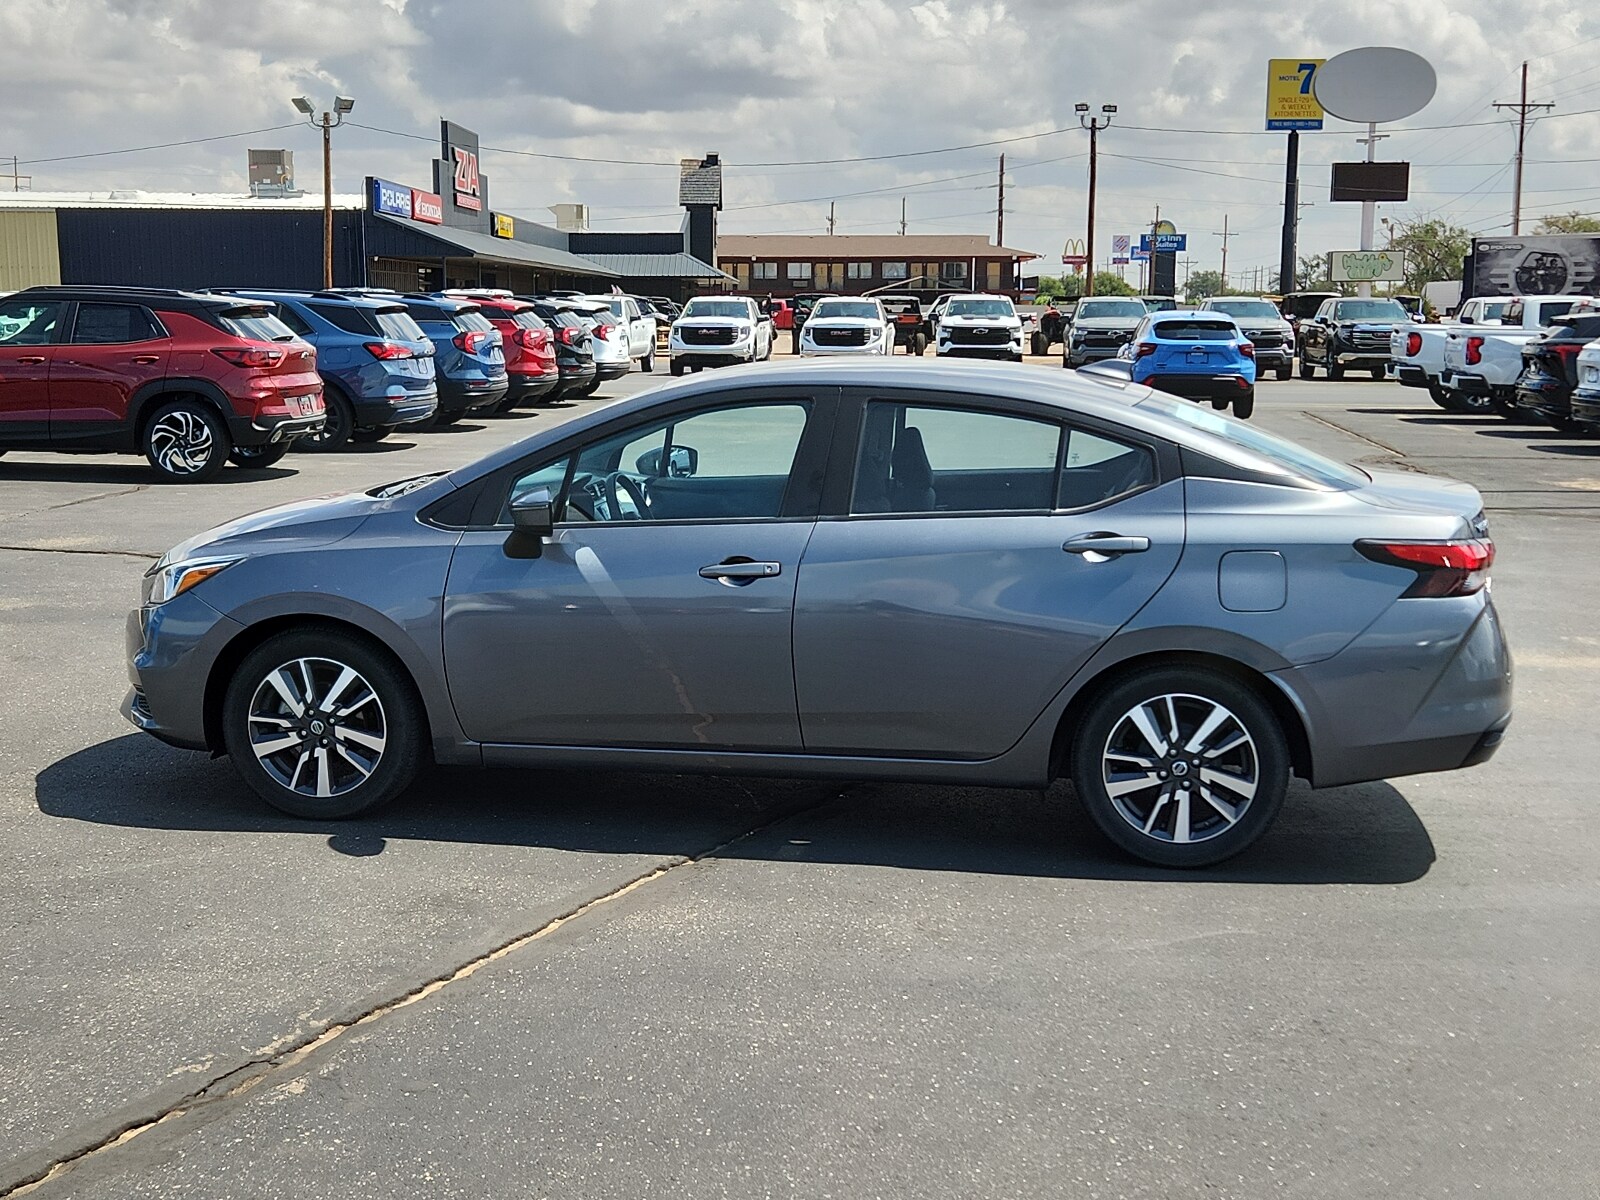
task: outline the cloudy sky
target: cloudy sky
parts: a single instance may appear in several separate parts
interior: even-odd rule
[[[675,228],[676,160],[718,150],[726,162],[726,232],[824,232],[831,198],[841,233],[894,232],[905,196],[911,232],[993,232],[998,153],[1007,153],[1006,241],[1055,261],[1084,224],[1087,136],[1076,127],[1073,102],[1117,103],[1118,118],[1101,140],[1100,255],[1114,234],[1149,224],[1155,206],[1188,233],[1194,269],[1217,268],[1228,217],[1230,276],[1277,264],[1284,136],[1262,134],[1266,61],[1271,57],[1328,57],[1360,45],[1397,45],[1423,54],[1439,73],[1437,97],[1382,144],[1382,156],[1412,161],[1412,201],[1379,209],[1396,222],[1438,215],[1485,233],[1508,229],[1514,129],[1491,104],[1516,98],[1519,63],[1530,59],[1531,97],[1557,106],[1530,134],[1524,212],[1600,210],[1600,12],[1575,0],[1331,0],[1295,6],[1224,0],[1191,6],[1160,0],[283,0],[257,4],[188,0],[3,0],[0,16],[0,157],[17,156],[36,191],[120,188],[242,192],[247,146],[295,149],[301,187],[321,188],[317,133],[293,122],[290,96],[355,96],[354,123],[336,134],[335,188],[354,192],[368,173],[426,186],[441,115],[480,132],[495,208],[539,219],[551,203],[587,201],[595,229]],[[1302,253],[1356,246],[1360,207],[1327,201],[1328,162],[1362,156],[1355,127],[1334,119],[1302,144]],[[123,153],[101,153],[209,137],[216,141]]]

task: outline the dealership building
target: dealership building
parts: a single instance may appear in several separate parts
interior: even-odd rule
[[[721,207],[721,167],[715,155],[684,161],[679,186],[685,214],[676,232],[590,232],[584,226],[582,205],[561,206],[567,220],[551,225],[494,208],[475,132],[442,120],[440,155],[433,162],[429,186],[369,176],[361,194],[333,197],[333,284],[425,292],[460,286],[505,288],[522,293],[568,288],[684,297],[730,284],[716,267],[716,213]],[[296,194],[291,182],[275,195],[211,195],[133,192],[69,193],[0,192],[0,292],[40,284],[113,284],[189,288],[242,286],[310,290],[323,286],[323,208],[322,197]]]

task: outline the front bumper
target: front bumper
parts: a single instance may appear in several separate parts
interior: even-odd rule
[[[694,367],[714,367],[747,364],[755,361],[753,348],[740,351],[736,348],[715,351],[703,349],[689,350],[673,347],[670,352],[670,360],[672,364]]]
[[[1340,366],[1373,367],[1387,367],[1392,360],[1388,352],[1343,349],[1336,351],[1332,358]]]
[[[961,357],[991,359],[1010,361],[1020,360],[1024,353],[1021,344],[1017,342],[1001,344],[972,344],[950,341],[941,339],[936,351],[938,357]]]
[[[1120,353],[1121,345],[1113,346],[1091,346],[1069,343],[1065,353],[1068,366],[1075,367],[1114,358]]]
[[[141,730],[182,749],[208,750],[205,715],[207,686],[218,655],[244,627],[189,592],[159,606],[145,606],[131,611],[125,625],[125,641],[131,687],[120,708],[124,717]]]
[[[799,353],[801,357],[873,356],[883,356],[885,352],[885,340],[881,339],[861,346],[820,346],[802,341]],[[892,348],[895,343],[891,341],[887,344]]]
[[[1587,390],[1580,388],[1571,393],[1570,404],[1570,413],[1573,419],[1582,424],[1600,426],[1600,390]]]

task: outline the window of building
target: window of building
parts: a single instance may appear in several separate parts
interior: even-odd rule
[[[812,274],[812,264],[808,262],[787,262],[786,267],[786,279],[793,281],[809,281]]]
[[[760,280],[777,280],[778,276],[778,264],[774,262],[755,262],[753,266],[753,278]]]
[[[968,275],[968,263],[964,261],[942,262],[939,273],[941,279],[965,280]]]
[[[986,288],[991,291],[999,291],[1002,287],[1002,264],[998,261],[991,260],[986,265]]]
[[[854,280],[869,280],[873,278],[872,262],[855,261],[847,264],[847,278]]]
[[[908,276],[908,262],[884,262],[882,266],[882,277],[886,280],[905,280]]]

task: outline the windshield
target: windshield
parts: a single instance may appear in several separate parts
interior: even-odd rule
[[[1335,307],[1335,318],[1339,320],[1355,320],[1404,321],[1408,319],[1406,312],[1398,303],[1392,300],[1353,300],[1339,302]]]
[[[1362,486],[1369,482],[1368,477],[1357,470],[1265,431],[1260,426],[1229,418],[1211,409],[1158,393],[1153,394],[1137,404],[1140,409],[1156,412],[1229,443],[1288,472],[1330,488],[1345,489]]]
[[[682,316],[686,318],[726,317],[741,318],[749,318],[749,308],[743,301],[695,299],[690,301],[683,310]]]
[[[1222,312],[1237,317],[1277,320],[1281,319],[1281,315],[1276,307],[1269,302],[1261,300],[1222,300],[1208,302],[1208,309]]]
[[[1213,319],[1188,318],[1161,321],[1154,326],[1155,336],[1167,340],[1200,342],[1233,341],[1238,337],[1233,322],[1221,318]]]
[[[1132,300],[1095,301],[1086,299],[1078,304],[1075,314],[1075,319],[1090,318],[1136,318],[1146,316],[1147,310],[1143,302]]]
[[[861,301],[820,301],[813,310],[812,317],[817,319],[832,318],[857,318],[876,321],[880,319],[876,303]]]
[[[1009,300],[997,298],[977,298],[973,299],[957,299],[950,301],[946,307],[945,315],[952,316],[987,317],[1006,318],[1014,316],[1014,309]]]

